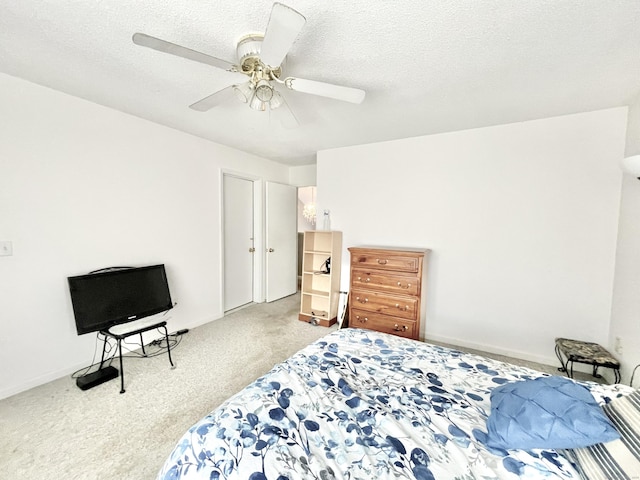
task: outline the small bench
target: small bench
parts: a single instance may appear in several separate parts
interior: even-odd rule
[[[133,335],[139,334],[143,354],[146,358],[146,353],[142,333],[155,329],[163,328],[167,345],[167,352],[169,361],[172,369],[176,369],[172,359],[168,331],[166,325],[166,321],[151,317],[147,317],[127,323],[113,326],[108,329],[99,331],[104,335],[102,358],[100,365],[100,369],[105,361],[105,356],[108,337],[116,338],[117,342],[120,366],[121,387],[120,394],[125,393],[124,382],[124,375],[122,349],[122,340]]]
[[[620,362],[615,358],[603,347],[596,343],[582,341],[564,338],[555,338],[555,352],[561,364],[559,371],[564,372],[571,378],[573,378],[573,368],[574,362],[593,365],[593,377],[598,378],[602,378],[597,372],[599,367],[611,368],[614,372],[615,378],[615,383],[620,383]],[[563,354],[567,361],[563,361]],[[569,371],[569,363],[571,364]]]

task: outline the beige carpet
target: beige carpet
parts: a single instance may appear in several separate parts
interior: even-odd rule
[[[295,295],[273,303],[252,305],[187,333],[173,353],[176,369],[171,369],[166,355],[141,359],[125,358],[125,394],[119,394],[120,380],[116,379],[86,391],[79,390],[71,378],[63,378],[0,401],[0,477],[13,480],[58,479],[153,479],[180,436],[195,422],[234,393],[298,350],[333,330],[297,321],[299,296]]]
[[[13,480],[60,479],[86,479],[153,480],[165,459],[181,435],[194,423],[237,391],[306,345],[334,330],[297,321],[299,294],[276,302],[249,306],[208,324],[191,330],[172,353],[177,369],[171,370],[166,355],[141,359],[125,358],[125,394],[120,394],[119,378],[86,391],[79,390],[71,378],[63,378],[0,401],[0,477]],[[556,374],[555,368],[524,362],[528,366]],[[517,360],[499,357],[503,360]]]

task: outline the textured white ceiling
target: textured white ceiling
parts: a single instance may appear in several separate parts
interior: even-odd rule
[[[302,125],[289,131],[263,113],[233,99],[205,113],[189,110],[188,105],[234,82],[225,71],[132,44],[134,32],[142,32],[236,63],[235,46],[240,35],[265,29],[273,2],[264,0],[0,0],[0,71],[229,146],[291,165],[314,163],[317,150],[547,117],[629,104],[640,90],[640,0],[470,0],[335,1],[280,0],[303,14],[308,20],[287,58],[285,74],[365,89],[368,94],[361,106],[286,90],[283,94]]]

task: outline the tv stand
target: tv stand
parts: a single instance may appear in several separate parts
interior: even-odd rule
[[[171,368],[175,368],[171,355],[168,332],[166,325],[166,321],[159,321],[147,318],[124,324],[117,325],[101,331],[105,338],[103,345],[103,349],[101,363],[101,369],[94,373],[111,368],[115,371],[115,376],[118,376],[118,370],[114,367],[109,367],[102,369],[106,349],[107,337],[115,338],[117,341],[120,366],[121,389],[120,394],[125,393],[124,384],[124,375],[122,351],[122,340],[130,336],[139,334],[141,342],[143,355],[146,356],[145,348],[142,336],[142,333],[150,330],[163,328],[167,345],[167,352]],[[101,383],[116,377],[112,377],[101,381]],[[106,377],[114,373],[105,373]]]

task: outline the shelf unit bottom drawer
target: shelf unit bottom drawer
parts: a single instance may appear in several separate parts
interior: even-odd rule
[[[332,319],[324,318],[304,313],[299,313],[298,319],[306,323],[310,323],[326,327],[329,327],[337,323],[337,316]]]
[[[418,327],[416,321],[376,314],[362,310],[352,309],[350,313],[349,326],[356,328],[364,328],[405,337],[414,339],[418,339]]]

